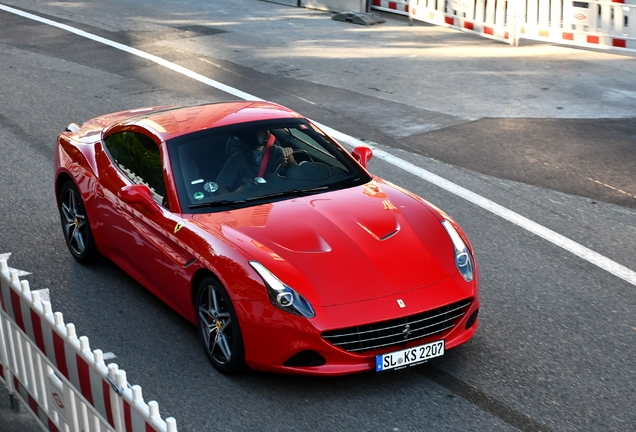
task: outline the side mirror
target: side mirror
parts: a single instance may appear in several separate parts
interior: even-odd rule
[[[118,193],[118,197],[125,203],[130,205],[137,204],[145,206],[153,211],[159,211],[159,206],[151,196],[150,191],[146,185],[137,184],[123,187]]]
[[[356,146],[352,151],[352,155],[366,170],[368,162],[373,157],[373,152],[371,148],[366,146]]]
[[[66,127],[65,132],[73,132],[71,133],[77,132],[81,128],[79,124],[75,123],[71,123]]]

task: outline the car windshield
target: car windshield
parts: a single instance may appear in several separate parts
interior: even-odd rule
[[[370,181],[370,177],[352,158],[349,154],[311,123],[303,119],[290,119],[253,122],[201,131],[182,136],[168,141],[170,161],[183,213],[205,213],[242,207],[355,186]]]

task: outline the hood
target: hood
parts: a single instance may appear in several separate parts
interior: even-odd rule
[[[193,216],[201,223],[222,232],[223,236],[264,265],[282,281],[302,294],[312,304],[325,307],[391,295],[416,289],[446,280],[456,272],[452,243],[434,211],[420,200],[384,183],[374,181],[362,186],[220,213]]]

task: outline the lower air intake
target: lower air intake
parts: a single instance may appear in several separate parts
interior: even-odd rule
[[[321,366],[327,363],[323,356],[316,352],[311,350],[306,350],[298,353],[291,357],[286,361],[284,362],[283,366],[288,367],[302,367]]]

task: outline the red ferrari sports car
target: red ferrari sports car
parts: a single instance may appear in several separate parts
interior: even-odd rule
[[[335,375],[367,370],[386,371],[425,362],[469,340],[478,327],[478,271],[472,248],[463,231],[449,216],[421,198],[368,173],[366,167],[373,151],[361,145],[349,153],[308,119],[282,106],[264,102],[226,102],[196,106],[143,108],[100,116],[81,125],[73,123],[57,138],[55,188],[65,240],[73,257],[84,264],[104,255],[197,327],[206,353],[215,368],[224,373],[236,372],[246,365],[259,370],[302,374]]]

